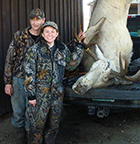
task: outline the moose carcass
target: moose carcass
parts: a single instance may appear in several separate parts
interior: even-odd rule
[[[86,32],[85,31],[86,37],[84,41],[85,44],[94,43],[92,42],[99,44],[89,49],[92,51],[97,54],[98,59],[93,60],[90,56],[86,56],[86,53],[83,59],[83,63],[87,71],[88,71],[87,74],[79,78],[76,83],[72,87],[75,92],[81,95],[91,88],[98,88],[107,86],[113,84],[123,84],[128,83],[125,79],[134,80],[139,76],[140,70],[136,76],[130,77],[125,76],[126,72],[126,69],[131,60],[132,54],[132,41],[127,28],[126,25],[127,25],[127,21],[128,13],[130,6],[132,0],[96,0],[90,20],[90,26]],[[98,23],[103,19],[105,19],[101,27]],[[97,28],[98,30],[100,26],[100,31],[96,30]],[[96,35],[93,33],[96,32]]]

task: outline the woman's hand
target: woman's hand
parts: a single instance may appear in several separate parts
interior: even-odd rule
[[[82,42],[83,41],[85,37],[85,33],[84,32],[80,32],[78,35],[78,37],[80,41],[78,42]]]

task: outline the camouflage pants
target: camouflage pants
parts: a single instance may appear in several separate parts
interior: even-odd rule
[[[59,129],[59,125],[60,117],[62,109],[62,106],[63,98],[58,97],[60,98],[53,100],[49,97],[39,98],[41,97],[37,98],[37,103],[35,107],[29,104],[28,108],[28,112],[30,124],[29,133],[28,143],[31,144],[53,144],[55,143],[55,139]]]

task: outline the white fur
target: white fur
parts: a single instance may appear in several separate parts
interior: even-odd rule
[[[118,82],[118,79],[110,75],[110,70],[113,69],[113,70],[118,72],[120,71],[119,58],[119,54],[121,51],[121,57],[123,64],[124,67],[125,63],[125,59],[129,65],[132,55],[132,41],[130,35],[126,26],[127,24],[128,11],[130,6],[131,0],[96,0],[97,3],[91,16],[91,24],[92,26],[96,25],[99,20],[104,17],[106,18],[105,22],[104,23],[100,29],[100,32],[89,42],[97,42],[99,46],[96,46],[96,53],[98,57],[101,60],[99,60],[95,62],[93,60],[90,56],[86,57],[86,60],[83,60],[84,67],[88,69],[88,62],[89,64],[93,63],[93,64],[87,74],[78,79],[76,83],[73,86],[73,90],[78,93],[82,94],[91,88],[95,88],[102,87],[109,85],[116,82],[116,83],[120,83],[123,81]],[[91,30],[89,28],[86,32],[87,38],[86,36],[85,42],[88,42],[88,39],[91,34]],[[86,91],[80,93],[80,92],[85,84],[87,88]],[[78,85],[78,92],[77,89],[77,84]]]

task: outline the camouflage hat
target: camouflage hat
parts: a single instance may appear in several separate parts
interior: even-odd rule
[[[42,26],[42,28],[47,27],[45,26],[50,26],[54,28],[58,31],[58,26],[55,22],[51,21],[49,21],[45,22]]]
[[[39,9],[40,8],[36,8],[34,9],[30,12],[29,17],[30,19],[34,17],[39,17],[37,18],[41,19],[45,18],[45,14],[44,14],[43,10]]]

